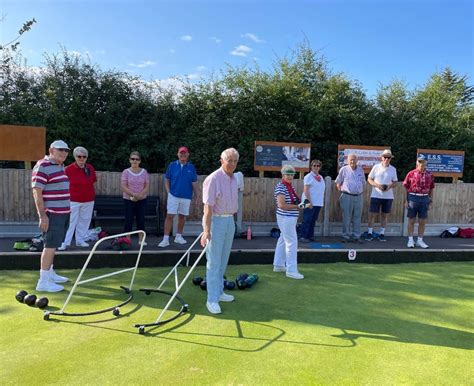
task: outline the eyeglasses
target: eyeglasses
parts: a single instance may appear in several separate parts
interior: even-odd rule
[[[140,161],[140,158],[130,158],[131,161]]]
[[[323,165],[317,164],[313,164],[312,167],[320,167]]]
[[[63,152],[69,152],[69,149],[57,149],[58,151]]]
[[[76,158],[87,158],[87,156],[83,155],[77,155]]]

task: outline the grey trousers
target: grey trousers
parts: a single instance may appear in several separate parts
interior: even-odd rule
[[[343,224],[342,233],[342,237],[346,239],[350,239],[352,235],[352,239],[359,239],[361,235],[361,223],[362,207],[363,203],[362,199],[362,195],[354,196],[342,193],[339,199],[340,205],[342,210]],[[352,225],[352,234],[351,231],[351,223]]]

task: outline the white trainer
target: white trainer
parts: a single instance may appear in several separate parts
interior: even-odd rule
[[[208,310],[211,314],[219,314],[221,313],[221,309],[218,303],[208,302],[206,302],[206,306]]]
[[[182,244],[182,245],[187,243],[187,241],[181,236],[176,236],[174,240],[175,243]]]
[[[409,239],[407,243],[407,248],[414,248],[415,246],[414,241]]]
[[[286,267],[282,266],[274,266],[273,268],[273,272],[286,272]]]
[[[81,247],[89,247],[89,244],[86,242],[79,242],[81,243],[76,243],[76,246]]]
[[[304,276],[298,272],[286,272],[286,277],[299,280],[304,279]]]
[[[417,240],[416,245],[418,247],[425,249],[429,248],[429,246],[422,240]]]
[[[63,242],[60,247],[57,248],[58,251],[63,251],[67,250],[67,247]]]
[[[69,281],[70,280],[66,277],[58,275],[55,271],[52,265],[49,271],[50,279],[55,283],[64,283]]]
[[[164,248],[169,246],[170,245],[169,240],[167,240],[163,239],[158,245],[158,247]]]
[[[64,286],[55,283],[50,279],[46,280],[42,280],[44,281],[39,280],[36,287],[36,291],[43,292],[59,292],[64,290]]]
[[[234,301],[234,296],[229,294],[223,293],[222,293],[219,298],[219,301],[226,302],[230,302]]]

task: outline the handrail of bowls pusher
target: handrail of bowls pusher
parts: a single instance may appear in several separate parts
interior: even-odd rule
[[[77,316],[82,316],[93,315],[111,311],[117,316],[119,315],[119,308],[130,302],[133,298],[132,288],[136,273],[139,263],[143,248],[143,244],[146,239],[146,232],[141,230],[134,231],[108,236],[101,239],[96,242],[74,284],[61,310],[55,312],[45,311],[43,319],[48,320],[50,315]],[[133,273],[129,287],[120,286],[126,293],[131,295],[126,300],[117,305],[102,310],[83,313],[68,313],[64,312],[68,304],[76,289],[79,285],[99,280],[105,278],[128,272],[133,270]],[[142,234],[143,237],[140,246],[135,266],[126,269],[91,278],[82,281],[80,280],[97,248],[100,244],[108,240],[126,236],[134,235],[135,234]]]
[[[179,279],[177,269],[186,257],[186,267],[189,267],[190,253],[193,247],[200,241],[202,233],[201,233],[169,272],[156,289],[143,288],[145,289],[139,289],[149,295],[152,292],[158,292],[170,295],[171,296],[168,302],[163,309],[154,323],[143,324],[135,324],[135,327],[139,328],[140,335],[144,333],[144,327],[157,326],[171,321],[177,318],[187,311],[188,306],[178,295],[187,280],[206,252],[209,244],[208,242],[187,273],[181,281]],[[182,303],[182,307],[178,314],[171,318],[164,321],[162,321],[162,317],[176,298]],[[175,292],[173,293],[161,290],[162,287],[174,272],[175,286]]]

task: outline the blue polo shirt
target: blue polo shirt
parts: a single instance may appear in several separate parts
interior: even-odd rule
[[[167,169],[165,176],[170,182],[170,193],[174,196],[179,198],[192,199],[193,190],[192,187],[192,183],[197,181],[197,175],[195,167],[189,162],[183,165],[180,164],[179,160],[170,163]]]

